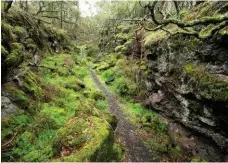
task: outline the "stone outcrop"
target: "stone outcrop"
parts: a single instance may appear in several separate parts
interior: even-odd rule
[[[227,130],[228,121],[228,54],[227,42],[228,44],[227,26],[225,28],[219,31],[216,36],[206,41],[202,41],[193,37],[187,36],[169,36],[163,35],[162,31],[150,32],[145,40],[146,52],[145,56],[147,57],[148,63],[148,73],[146,81],[147,85],[150,85],[148,98],[145,99],[144,104],[149,108],[157,111],[163,115],[170,118],[183,125],[194,132],[210,139],[225,156],[228,152],[228,128]],[[213,8],[214,11],[219,11],[218,6]],[[153,35],[157,37],[148,36],[149,35]]]
[[[198,42],[193,42],[194,48],[188,46],[195,39],[180,37],[172,38],[166,42],[150,47],[150,53],[147,54],[149,69],[148,68],[149,73],[147,81],[149,81],[152,86],[149,98],[145,100],[145,105],[183,124],[187,127],[213,140],[218,147],[225,153],[227,153],[228,145],[228,131],[226,127],[228,123],[228,111],[228,78],[227,73],[228,67],[227,62],[228,58],[228,50],[223,43],[228,41],[227,35],[223,35],[204,43]]]

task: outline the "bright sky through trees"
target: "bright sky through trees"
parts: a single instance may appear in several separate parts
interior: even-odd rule
[[[79,7],[81,14],[81,16],[85,17],[88,16],[92,16],[96,14],[97,13],[96,2],[100,0],[89,0],[91,1],[87,0],[79,0]]]

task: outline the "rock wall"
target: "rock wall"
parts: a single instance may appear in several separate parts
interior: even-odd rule
[[[228,79],[228,62],[228,48],[227,46],[228,38],[227,34],[223,35],[219,35],[209,41],[203,42],[195,38],[179,36],[171,37],[170,39],[161,41],[159,44],[154,44],[148,47],[149,53],[147,54],[148,64],[148,70],[149,74],[146,81],[150,83],[152,89],[148,91],[150,95],[144,102],[146,106],[161,113],[166,116],[201,134],[213,140],[218,147],[225,153],[228,154],[228,130],[226,126],[228,125]]]

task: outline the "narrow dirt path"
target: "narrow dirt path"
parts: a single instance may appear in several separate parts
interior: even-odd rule
[[[115,139],[121,144],[126,147],[126,151],[125,156],[122,161],[127,162],[152,162],[152,156],[150,152],[144,145],[138,136],[136,135],[135,130],[135,126],[127,120],[125,118],[124,114],[119,105],[116,98],[112,94],[110,91],[108,91],[106,87],[102,85],[95,73],[90,67],[89,69],[91,76],[99,89],[103,92],[104,92],[105,96],[108,101],[110,112],[114,115],[115,115],[118,120],[117,129],[116,127],[115,134]]]

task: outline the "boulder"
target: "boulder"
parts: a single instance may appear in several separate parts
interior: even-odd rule
[[[1,117],[5,117],[12,114],[17,114],[18,112],[18,107],[12,103],[12,102],[8,97],[2,96],[1,97]]]

